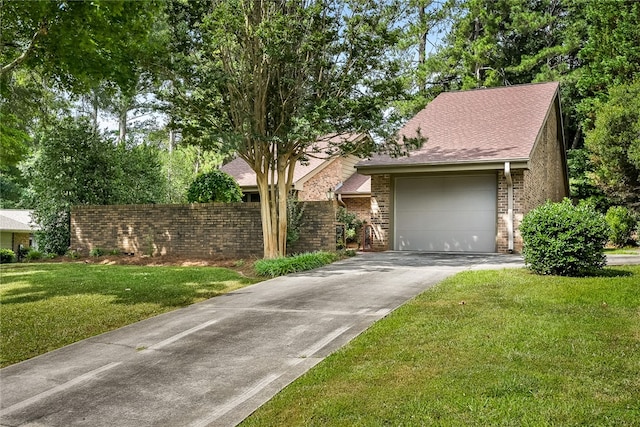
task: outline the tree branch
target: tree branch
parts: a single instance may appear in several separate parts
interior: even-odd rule
[[[0,77],[17,67],[25,61],[33,49],[38,38],[43,35],[47,34],[48,30],[46,21],[43,19],[38,30],[37,30],[32,38],[30,43],[26,50],[19,56],[11,62],[0,69]]]

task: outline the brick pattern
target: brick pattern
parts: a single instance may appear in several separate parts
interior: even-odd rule
[[[30,242],[31,234],[27,233],[13,233],[12,241],[12,250],[17,254],[21,244],[24,249],[30,248]]]
[[[390,222],[391,200],[391,176],[388,174],[381,174],[379,175],[372,175],[372,179],[371,186],[372,190],[371,199],[371,222],[373,234],[373,241],[371,247],[373,251],[384,251],[390,249]]]
[[[334,191],[336,184],[342,181],[342,158],[338,157],[330,162],[329,165],[316,174],[303,184],[303,190],[298,193],[298,198],[303,201],[326,200],[326,193],[330,188]]]
[[[346,197],[342,199],[345,205],[348,212],[356,214],[358,219],[371,223],[371,197],[360,197],[346,198]]]
[[[263,256],[263,243],[259,203],[213,203],[209,204],[167,205],[76,206],[72,209],[71,224],[71,249],[87,254],[94,248],[109,250],[117,249],[122,252],[158,256],[165,255],[206,258],[254,258]],[[324,250],[335,250],[335,206],[329,202],[306,202],[305,207],[305,222],[301,231],[301,238],[294,247],[304,247],[305,251]]]
[[[549,200],[556,202],[561,200],[568,195],[564,183],[564,166],[561,160],[563,147],[558,142],[559,138],[558,131],[557,107],[555,103],[550,112],[538,143],[534,148],[529,163],[529,170],[525,171],[524,184],[523,214]]]
[[[497,217],[497,253],[508,253],[508,228],[507,230],[508,218],[507,182],[503,171],[498,171],[498,194]],[[514,253],[521,253],[523,245],[519,230],[519,226],[523,218],[524,174],[524,170],[513,170],[511,174],[513,186],[513,195],[514,199],[513,208],[514,230]]]

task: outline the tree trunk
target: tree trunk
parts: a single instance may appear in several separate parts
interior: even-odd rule
[[[419,16],[420,27],[422,31],[420,35],[419,46],[419,67],[423,67],[426,61],[426,48],[428,32],[426,18],[426,6],[419,6],[418,12]],[[425,75],[420,78],[419,87],[420,85],[420,90],[426,91],[427,87],[427,76]]]
[[[127,112],[126,107],[123,107],[123,109],[120,113],[119,120],[119,133],[118,142],[122,143],[126,142],[127,126]]]

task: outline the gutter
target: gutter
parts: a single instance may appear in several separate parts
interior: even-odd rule
[[[356,164],[357,172],[364,175],[383,174],[399,174],[426,173],[453,172],[467,172],[497,170],[502,169],[505,162],[509,162],[512,169],[529,169],[529,158],[514,158],[512,159],[500,159],[485,161],[466,161],[450,163],[448,162],[441,162],[414,164],[408,163],[386,164]]]
[[[504,174],[506,179],[507,185],[507,223],[508,245],[508,252],[513,254],[514,248],[514,231],[513,208],[513,204],[514,200],[513,193],[513,183],[511,173],[511,167],[510,162],[504,162]]]

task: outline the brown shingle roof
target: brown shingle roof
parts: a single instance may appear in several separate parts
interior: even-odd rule
[[[357,173],[354,173],[345,181],[341,187],[336,190],[336,194],[349,195],[363,195],[371,193],[371,177]]]
[[[411,152],[409,157],[393,158],[386,156],[377,156],[361,162],[356,166],[417,165],[423,164],[517,160],[528,159],[557,93],[560,84],[553,82],[455,92],[442,93],[404,125],[399,134],[409,137],[416,136],[418,128],[428,140],[420,149]]]
[[[363,136],[362,134],[351,134],[347,135],[340,135],[334,136],[330,135],[320,138],[315,146],[320,152],[314,152],[314,147],[310,147],[307,152],[311,154],[308,158],[305,164],[297,163],[294,172],[294,178],[293,182],[296,183],[304,178],[308,175],[320,170],[329,162],[335,160],[336,156],[330,156],[323,152],[323,147],[327,147],[330,144],[339,144],[342,140],[350,141],[354,141]],[[257,187],[256,174],[246,162],[242,158],[237,158],[221,167],[222,171],[232,176],[237,181],[241,188]]]

